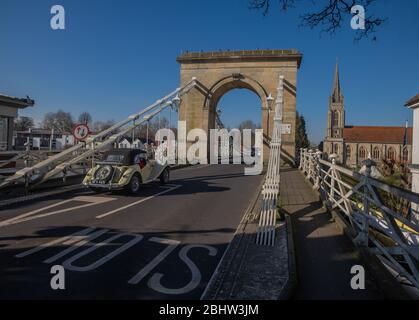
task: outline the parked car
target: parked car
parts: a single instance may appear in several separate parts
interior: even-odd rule
[[[140,190],[142,184],[146,184],[158,180],[163,184],[169,183],[170,170],[168,165],[160,165],[157,161],[147,159],[146,151],[138,149],[113,149],[104,153],[102,161],[96,163],[96,166],[89,170],[82,183],[96,192],[104,191],[125,190],[133,194],[137,194]]]

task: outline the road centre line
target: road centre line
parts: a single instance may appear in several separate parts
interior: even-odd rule
[[[13,218],[5,220],[0,222],[0,227],[3,227],[24,222],[45,217],[67,212],[88,207],[99,204],[101,204],[116,200],[115,198],[96,197],[84,196],[80,196],[57,203],[35,210],[25,213]],[[51,212],[36,215],[37,213],[62,205],[72,201],[76,201],[87,202],[87,204],[80,205]]]
[[[170,185],[170,188],[158,193],[148,197],[116,209],[97,216],[96,217],[97,219],[101,219],[111,215],[114,214],[118,213],[126,209],[139,204],[147,201],[152,199],[156,197],[164,194],[179,188],[182,186],[180,185]]]

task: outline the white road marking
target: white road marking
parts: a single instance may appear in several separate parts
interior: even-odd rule
[[[158,193],[148,197],[116,209],[97,216],[96,217],[97,219],[101,219],[111,215],[114,214],[118,213],[126,209],[139,204],[147,201],[152,199],[156,197],[172,191],[181,187],[181,185],[172,185],[170,188]]]
[[[67,270],[78,272],[88,272],[94,270],[113,259],[144,239],[144,235],[128,233],[110,234],[106,240],[98,243],[92,243],[93,240],[109,232],[109,229],[98,229],[91,227],[61,238],[48,242],[16,255],[15,258],[23,258],[38,252],[44,249],[58,245],[71,246],[42,262],[49,264],[53,263],[76,250],[86,246],[87,248],[64,261],[61,265]],[[194,262],[188,256],[189,251],[195,248],[203,248],[208,250],[210,256],[217,256],[217,249],[211,246],[205,245],[187,245],[180,250],[179,255],[180,259],[186,264],[191,272],[192,276],[191,280],[184,286],[180,288],[166,288],[161,284],[161,280],[165,275],[157,272],[152,275],[147,283],[148,287],[158,292],[169,295],[180,295],[185,294],[197,288],[201,282],[202,278],[201,272]],[[138,284],[148,275],[182,243],[179,241],[155,237],[151,237],[149,241],[168,246],[128,281],[129,284],[134,285]],[[122,237],[131,237],[132,239],[121,245],[117,244],[115,248],[109,253],[86,266],[79,266],[73,265],[76,261],[98,249],[108,245],[112,245],[112,242]]]
[[[95,197],[84,196],[80,196],[57,203],[35,210],[25,213],[13,218],[6,220],[0,222],[0,227],[3,227],[24,222],[45,217],[67,212],[88,207],[99,204],[101,204],[115,200],[115,198]],[[67,208],[46,213],[42,214],[36,214],[44,211],[70,202],[75,201],[87,202],[87,204],[80,205],[73,207]]]
[[[127,282],[130,284],[135,285],[137,284],[146,276],[161,262],[182,242],[173,240],[154,237],[149,240],[149,241],[156,242],[162,244],[167,244],[168,246],[157,256],[148,264],[133,277]]]
[[[180,249],[179,256],[185,263],[189,268],[192,274],[192,278],[190,282],[183,287],[174,289],[165,287],[161,284],[161,280],[164,275],[160,273],[156,273],[149,279],[148,284],[149,287],[154,290],[161,293],[171,295],[178,295],[185,294],[193,290],[200,284],[202,277],[200,271],[193,261],[187,256],[188,251],[194,248],[204,248],[208,250],[210,256],[216,256],[217,252],[217,249],[211,246],[203,245],[188,245]]]
[[[131,247],[142,240],[144,236],[140,235],[127,233],[117,234],[100,243],[96,243],[92,246],[81,252],[73,256],[62,263],[62,265],[65,269],[73,271],[84,272],[91,271],[99,267]],[[115,240],[125,236],[129,236],[133,237],[133,239],[114,250],[103,257],[87,266],[80,267],[73,264],[76,260],[82,257]]]
[[[70,245],[75,244],[64,250],[52,257],[43,261],[48,264],[49,264],[54,262],[66,255],[76,250],[109,231],[109,229],[102,229],[104,230],[99,230],[95,232],[89,233],[88,235],[80,237],[75,237],[72,239],[63,243],[65,245]]]
[[[195,169],[199,169],[211,166],[211,164],[207,164],[203,165],[194,165],[187,167],[175,170],[177,171],[180,172],[178,171],[183,171]]]
[[[86,236],[86,235],[95,230],[95,228],[87,228],[72,234],[68,236],[63,237],[38,246],[26,251],[19,254],[15,255],[16,258],[23,258],[30,255],[38,252],[46,248],[62,243],[67,244],[71,244],[75,242],[76,242],[75,239],[80,240],[80,237]]]

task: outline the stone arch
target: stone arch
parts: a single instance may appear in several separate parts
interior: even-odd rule
[[[215,120],[215,114],[216,108],[221,98],[230,91],[237,89],[246,89],[251,91],[257,95],[261,99],[262,109],[269,107],[267,97],[268,99],[269,94],[265,88],[256,80],[249,76],[241,74],[235,74],[228,76],[224,77],[215,83],[209,90],[209,94],[205,97],[205,101],[203,107],[208,110],[209,114],[208,121],[208,129],[214,128]],[[270,128],[266,128],[267,130]]]
[[[279,76],[284,76],[284,97],[283,122],[287,130],[282,135],[282,156],[291,162],[295,160],[295,152],[297,76],[297,72],[301,64],[302,56],[297,50],[249,50],[245,51],[190,52],[184,53],[177,58],[180,66],[181,87],[189,83],[193,79],[200,83],[199,88],[195,87],[182,97],[179,109],[179,121],[186,121],[186,131],[197,128],[208,132],[215,124],[215,108],[221,97],[229,91],[238,88],[250,90],[260,97],[262,108],[261,123],[264,135],[264,159],[267,160],[269,156],[269,144],[272,134],[274,115],[273,111],[274,101],[270,100],[273,105],[269,106],[268,98],[269,94],[276,98]]]

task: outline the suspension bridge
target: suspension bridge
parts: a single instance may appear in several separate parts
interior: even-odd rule
[[[135,198],[117,194],[93,195],[83,188],[3,207],[0,223],[0,269],[3,275],[1,285],[10,289],[0,295],[6,297],[54,297],[49,288],[50,266],[58,262],[74,275],[73,290],[59,293],[60,297],[173,298],[205,298],[209,287],[220,294],[227,283],[239,293],[249,291],[248,274],[261,280],[254,286],[265,287],[282,280],[289,284],[292,277],[298,276],[295,296],[302,298],[374,299],[383,297],[382,281],[374,273],[376,265],[402,290],[414,294],[419,288],[419,229],[417,216],[386,201],[386,195],[392,194],[406,207],[419,203],[419,195],[387,184],[371,177],[373,161],[366,161],[363,174],[338,166],[332,156],[327,159],[317,150],[301,150],[298,170],[293,155],[295,148],[294,126],[286,130],[295,119],[296,75],[302,56],[294,50],[269,50],[221,53],[187,53],[177,59],[181,64],[181,86],[142,110],[66,150],[18,171],[0,182],[0,192],[20,184],[30,190],[56,177],[65,180],[69,173],[87,169],[94,164],[100,153],[117,145],[121,139],[166,110],[176,112],[178,119],[186,121],[188,129],[196,127],[206,130],[224,127],[216,111],[217,104],[222,95],[234,88],[245,88],[255,92],[261,97],[262,105],[266,165],[264,175],[244,176],[242,165],[212,165],[202,164],[174,170],[170,185],[146,185],[141,195]],[[351,287],[351,268],[359,263],[368,269],[367,290],[355,292]],[[272,263],[285,273],[269,282],[275,273],[266,266]],[[95,288],[86,284],[85,276],[90,276]],[[296,275],[290,266],[296,255]],[[357,256],[359,251],[370,259],[364,260]],[[271,63],[270,72],[265,70],[267,63]],[[265,71],[258,73],[256,63]],[[273,289],[274,295],[281,291],[279,287]],[[249,272],[256,264],[259,271]],[[279,228],[295,235],[278,232]],[[272,259],[279,252],[284,254]],[[291,219],[282,220],[284,215]]]

